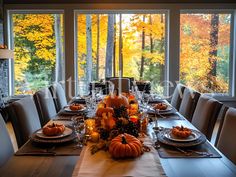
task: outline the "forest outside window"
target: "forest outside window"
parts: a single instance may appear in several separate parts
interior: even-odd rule
[[[107,77],[119,76],[124,77],[133,77],[137,80],[146,80],[151,81],[152,85],[151,86],[153,91],[162,95],[164,91],[163,82],[165,80],[166,42],[166,13],[164,12],[149,14],[140,14],[134,13],[126,14],[106,13],[90,14],[82,13],[77,13],[77,48],[78,70],[78,82],[79,94],[85,94],[88,90],[88,84],[92,81],[98,81]]]
[[[64,67],[63,52],[63,14],[57,13],[41,13],[37,14],[37,12],[29,13],[25,13],[16,11],[10,12],[11,28],[12,33],[11,39],[12,39],[11,43],[14,49],[14,79],[14,94],[32,94],[36,91],[43,87],[47,87],[55,81],[59,81],[63,80]]]
[[[231,34],[233,31],[231,23],[232,23],[232,17],[231,13],[220,13],[216,12],[210,13],[204,13],[182,12],[180,16],[180,82],[181,82],[203,93],[210,93],[227,95],[231,96],[231,80],[232,74],[231,70],[232,62],[231,54],[232,50],[232,43]]]

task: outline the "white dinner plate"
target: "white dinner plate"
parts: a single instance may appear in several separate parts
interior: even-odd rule
[[[65,107],[64,110],[68,112],[81,112],[87,109],[86,108],[85,106],[84,108],[77,110],[71,110],[70,107]]]
[[[197,140],[201,135],[201,134],[196,131],[193,131],[192,129],[192,133],[189,137],[185,138],[181,138],[176,136],[171,133],[171,129],[170,131],[167,131],[164,136],[168,139],[173,141],[180,142],[189,142]]]
[[[54,136],[48,136],[44,134],[43,135],[42,129],[38,130],[36,133],[37,136],[41,138],[48,139],[55,139],[62,138],[68,136],[73,133],[72,129],[71,129],[67,127],[65,127],[65,130],[62,134]]]

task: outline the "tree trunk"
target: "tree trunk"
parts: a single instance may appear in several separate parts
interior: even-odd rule
[[[142,37],[142,53],[141,60],[140,75],[140,80],[144,79],[143,78],[144,68],[144,57],[143,53],[145,48],[145,31],[143,26]],[[143,22],[145,22],[145,15],[143,15]]]
[[[96,79],[99,80],[99,52],[100,44],[99,46],[100,42],[100,18],[98,13],[97,16],[97,54],[96,59],[97,57],[96,62],[97,60],[96,64],[97,62],[96,69]]]
[[[113,76],[116,77],[116,16],[114,13],[114,41],[113,56]]]
[[[154,49],[153,40],[152,32],[150,32],[150,53],[153,53],[153,47]],[[152,25],[152,17],[150,13],[149,20],[150,25]]]
[[[92,30],[91,28],[92,24],[91,19],[91,15],[87,14],[86,17],[86,52],[87,50],[86,61],[87,66],[86,69],[86,77],[87,85],[89,85],[89,84],[92,80]]]
[[[119,76],[122,77],[123,77],[123,41],[122,37],[123,39],[122,34],[122,14],[120,14],[119,32],[120,36],[119,37]]]
[[[113,56],[114,40],[114,14],[109,14],[108,17],[108,24],[107,39],[106,56],[106,60],[105,73],[105,77],[112,77],[112,64]]]
[[[217,14],[212,14],[211,17],[211,23],[210,40],[210,45],[209,58],[209,62],[211,66],[211,68],[208,75],[208,88],[211,90],[216,90],[214,89],[215,83],[214,85],[216,75],[217,57],[217,51],[218,41],[219,23],[219,15]]]
[[[211,24],[210,41],[210,49],[209,54],[210,56],[209,61],[211,65],[211,69],[210,74],[212,76],[216,76],[216,63],[217,65],[216,61],[217,53],[218,40],[219,24],[219,15],[217,14],[213,14],[211,17]]]

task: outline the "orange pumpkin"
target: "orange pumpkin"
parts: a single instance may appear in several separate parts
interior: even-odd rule
[[[171,130],[172,134],[176,136],[181,138],[185,138],[189,137],[192,133],[191,129],[184,127],[181,125],[181,127],[177,126],[173,127]]]
[[[136,157],[140,156],[143,152],[143,147],[142,143],[138,139],[131,135],[124,133],[126,134],[121,134],[116,137],[113,139],[112,140],[109,147],[109,152],[113,158],[121,158],[132,157]]]
[[[104,119],[105,129],[110,130],[116,125],[116,123],[113,117],[112,116],[108,116]]]
[[[118,107],[124,106],[128,108],[129,107],[129,103],[127,98],[125,96],[121,95],[117,96],[118,95],[114,95],[112,96],[108,96],[108,98],[106,100],[106,106],[116,108],[120,108]]]
[[[48,136],[53,136],[62,134],[65,130],[65,126],[62,124],[57,124],[53,123],[53,124],[45,126],[42,131],[43,133],[44,134]]]
[[[76,103],[72,103],[69,107],[71,110],[75,111],[79,110],[84,109],[84,106],[81,104]]]
[[[154,105],[154,109],[162,110],[166,110],[168,106],[167,104],[163,103],[158,103]]]
[[[96,115],[100,117],[101,117],[103,113],[108,113],[109,112],[113,114],[114,112],[113,108],[109,107],[104,108],[100,107],[99,107],[96,112]]]

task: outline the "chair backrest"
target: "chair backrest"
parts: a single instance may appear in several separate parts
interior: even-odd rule
[[[175,89],[171,99],[171,105],[177,109],[178,111],[182,100],[183,94],[185,87],[185,86],[179,83],[178,83]]]
[[[45,88],[38,91],[34,94],[34,99],[38,112],[41,124],[41,126],[43,126],[49,121],[54,118],[55,118],[56,114],[57,114],[54,102],[51,93],[48,88]]]
[[[208,140],[210,140],[218,115],[222,106],[222,103],[219,102],[213,98],[203,95],[201,95],[199,99],[195,110],[192,119],[192,124],[199,130],[204,134],[205,134]]]
[[[55,83],[49,87],[49,89],[52,95],[56,109],[57,112],[59,112],[63,107],[67,105],[67,101],[65,91],[60,83]]]
[[[215,144],[216,147],[219,139],[219,138],[223,125],[226,113],[228,111],[229,107],[224,105],[223,105],[219,114],[218,119],[219,117],[219,122],[218,126],[217,133],[214,144]]]
[[[184,90],[183,97],[180,105],[179,112],[181,114],[189,121],[191,122],[193,114],[197,104],[199,98],[201,94],[198,92],[186,87]]]
[[[10,118],[15,134],[18,146],[19,149],[29,138],[32,134],[32,133],[41,128],[40,122],[37,110],[34,102],[32,98],[33,97],[26,97],[10,104],[8,109],[9,109]]]
[[[1,115],[0,113],[0,167],[3,166],[14,153],[12,142],[11,143],[10,137],[7,130],[5,123],[2,116]]]
[[[128,78],[124,78],[120,77],[122,78],[110,78],[109,81],[113,83],[115,87],[115,89],[118,89],[122,92],[129,93],[130,89],[130,79]]]
[[[220,151],[236,165],[236,140],[235,142],[236,134],[236,109],[234,108],[229,108],[226,113],[225,116],[222,128],[220,134],[219,139],[216,146]]]

